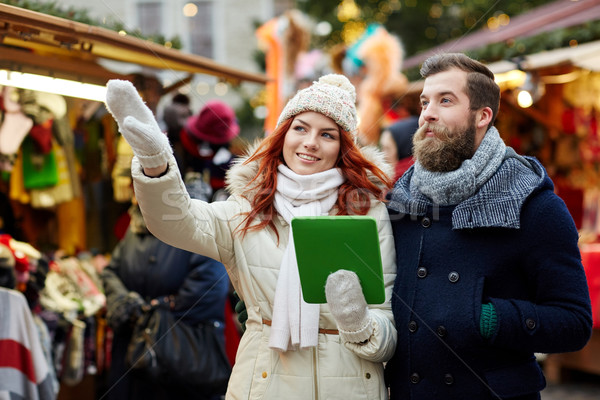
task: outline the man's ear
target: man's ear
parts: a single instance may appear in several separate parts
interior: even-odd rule
[[[477,111],[476,118],[476,126],[478,129],[485,128],[486,131],[488,126],[492,120],[493,116],[493,113],[490,107],[483,107],[483,108]]]

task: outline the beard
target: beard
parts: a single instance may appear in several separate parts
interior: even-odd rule
[[[475,114],[472,114],[470,119],[465,127],[452,130],[446,127],[434,124],[426,123],[417,130],[413,138],[413,153],[416,160],[426,169],[432,172],[448,172],[453,171],[459,168],[464,160],[470,159],[474,155],[475,137],[476,132],[475,123]],[[435,133],[433,137],[425,136],[428,129]]]

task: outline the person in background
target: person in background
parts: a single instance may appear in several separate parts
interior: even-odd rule
[[[395,254],[387,210],[381,200],[391,185],[388,176],[380,167],[387,169],[377,149],[361,149],[356,144],[356,92],[348,79],[340,75],[325,75],[312,85],[298,92],[284,107],[275,130],[227,172],[227,189],[232,193],[227,201],[209,203],[190,199],[185,191],[166,136],[159,129],[152,114],[129,82],[114,80],[108,82],[106,103],[136,154],[132,163],[132,173],[142,212],[150,230],[160,238],[173,245],[217,259],[224,263],[236,291],[246,303],[248,317],[226,394],[227,399],[388,399],[383,379],[383,365],[395,350],[396,334],[389,302],[395,268]],[[302,300],[290,222],[294,216],[343,215],[369,215],[377,221],[383,265],[386,302],[367,306],[356,274],[342,269],[330,275],[326,285],[327,304],[307,304]]]
[[[170,142],[173,147],[175,156],[180,166],[183,166],[184,150],[180,140],[180,133],[184,126],[188,118],[192,116],[192,111],[190,107],[190,98],[186,95],[182,93],[178,93],[172,97],[171,103],[164,107],[162,115],[162,122],[163,122]]]
[[[387,162],[394,166],[394,182],[398,180],[402,175],[414,162],[412,155],[412,138],[418,127],[418,116],[410,116],[406,118],[395,122],[383,130],[380,139],[380,146],[386,158]]]
[[[394,176],[395,183],[400,177],[414,162],[412,155],[412,139],[414,134],[418,128],[418,121],[421,108],[419,98],[412,93],[405,93],[397,102],[396,112],[400,118],[384,128],[381,134],[379,144],[381,149],[386,157],[386,161],[395,167]]]
[[[168,137],[171,143],[173,144],[178,142],[181,129],[185,126],[187,119],[193,115],[190,106],[190,98],[186,95],[178,92],[172,99],[170,104],[164,107],[163,114],[163,121],[166,127]]]
[[[212,399],[193,389],[180,386],[164,385],[156,381],[139,376],[131,372],[125,362],[125,358],[135,323],[145,305],[160,305],[169,307],[179,322],[194,325],[205,322],[219,324],[224,329],[224,318],[225,304],[228,295],[229,281],[224,266],[220,263],[207,257],[173,247],[159,240],[148,231],[134,195],[130,211],[131,220],[125,236],[113,250],[109,264],[103,269],[101,276],[106,295],[107,323],[113,329],[114,335],[112,343],[111,362],[104,398],[113,400],[160,399]],[[203,193],[194,189],[195,185],[189,185],[191,193]]]
[[[592,323],[589,294],[578,246],[578,233],[564,203],[553,191],[553,184],[541,163],[533,157],[523,157],[505,145],[494,125],[501,93],[492,73],[485,65],[462,54],[451,53],[432,56],[421,66],[421,74],[425,79],[421,97],[420,126],[413,139],[415,163],[398,181],[388,197],[397,255],[397,273],[392,304],[398,335],[398,344],[395,354],[386,366],[386,377],[392,399],[448,400],[477,399],[497,399],[540,400],[540,392],[545,386],[545,379],[533,353],[569,352],[581,349],[591,337]]]
[[[197,114],[189,117],[180,133],[180,139],[184,149],[183,167],[184,175],[189,172],[199,172],[209,182],[215,196],[218,197],[225,185],[225,175],[234,158],[230,148],[231,143],[239,134],[240,130],[234,110],[224,102],[217,100],[212,100],[207,102]]]

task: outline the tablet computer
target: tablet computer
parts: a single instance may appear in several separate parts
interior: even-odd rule
[[[378,230],[376,221],[373,217],[365,216],[319,216],[317,217],[296,217],[291,220],[295,248],[303,297],[307,303],[326,303],[325,286],[328,275],[340,269],[353,270],[358,276],[367,304],[382,304],[385,300],[385,293]]]

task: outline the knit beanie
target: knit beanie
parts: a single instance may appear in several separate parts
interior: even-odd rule
[[[317,81],[310,86],[297,92],[295,96],[286,104],[277,122],[277,126],[288,119],[307,111],[312,111],[320,113],[330,118],[334,121],[344,130],[348,132],[355,138],[357,133],[356,96],[355,88],[345,76],[337,74],[329,74],[323,76]]]

